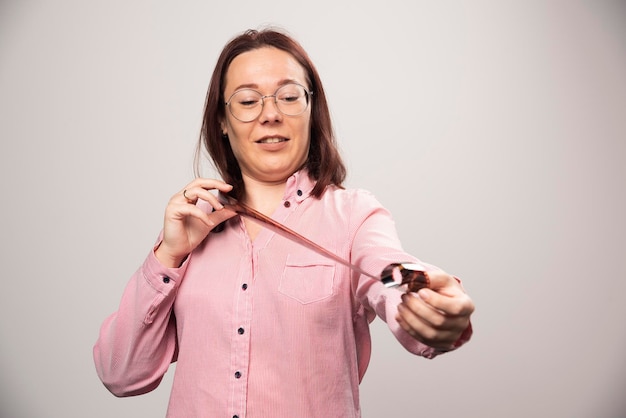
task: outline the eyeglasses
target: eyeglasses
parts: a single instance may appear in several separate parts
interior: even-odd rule
[[[314,94],[301,85],[296,83],[289,83],[280,87],[271,95],[263,95],[259,92],[252,89],[246,88],[235,91],[225,103],[233,117],[242,122],[250,122],[258,118],[262,111],[266,98],[273,97],[277,109],[283,114],[289,116],[296,116],[304,113],[309,104],[311,94]]]

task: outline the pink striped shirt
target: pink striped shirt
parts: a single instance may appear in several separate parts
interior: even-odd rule
[[[177,361],[167,416],[184,418],[335,417],[339,418],[360,417],[359,384],[368,366],[371,347],[369,324],[377,315],[385,320],[398,341],[410,352],[429,358],[436,356],[437,351],[412,339],[394,320],[402,292],[381,285],[264,228],[254,241],[250,241],[240,217],[228,220],[223,231],[210,234],[179,269],[164,268],[151,252],[127,285],[118,310],[103,322],[94,351],[96,369],[105,386],[118,397],[146,393],[157,387],[172,361]],[[309,196],[314,184],[305,172],[298,172],[289,178],[283,202],[271,217],[370,272],[377,274],[391,262],[419,262],[402,250],[391,216],[369,192],[329,188],[320,199]]]

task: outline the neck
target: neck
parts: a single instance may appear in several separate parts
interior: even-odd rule
[[[245,193],[242,199],[244,203],[266,215],[270,216],[284,196],[286,185],[286,181],[277,182],[273,183],[263,182],[250,178],[244,176]]]

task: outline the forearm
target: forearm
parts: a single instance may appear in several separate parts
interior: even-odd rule
[[[176,292],[177,284],[184,269],[169,269],[162,266],[151,253],[129,282],[123,294],[119,309],[105,320],[101,327],[99,337],[94,347],[93,354],[98,375],[108,389],[117,396],[130,396],[148,392],[157,387],[176,353],[176,331],[172,308]]]
[[[374,204],[367,212],[367,204],[362,204],[353,208],[352,213],[357,215],[360,208],[363,212],[353,218],[356,225],[349,229],[357,232],[352,240],[352,260],[366,271],[375,272],[381,272],[388,264],[402,262],[416,263],[427,272],[436,272],[443,273],[439,268],[422,262],[403,250],[397,235],[391,215],[383,208]],[[450,338],[451,333],[439,332],[433,337],[431,330],[424,334],[416,335],[413,328],[407,326],[406,320],[401,325],[398,321],[400,304],[404,305],[401,298],[402,292],[397,289],[386,288],[379,282],[374,284],[368,278],[362,277],[356,289],[357,298],[367,311],[371,312],[370,319],[375,314],[385,321],[396,338],[409,352],[429,358],[458,347],[468,340],[471,335],[471,325],[463,332],[459,331],[459,338],[453,346],[446,344],[446,350],[438,350],[428,345],[432,338],[436,340],[433,347],[439,347],[442,338]]]

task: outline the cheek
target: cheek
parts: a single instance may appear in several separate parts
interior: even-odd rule
[[[311,133],[312,125],[310,121],[308,121],[303,129],[306,140],[306,145],[307,153],[310,148],[311,144]]]
[[[309,143],[310,139],[312,124],[311,119],[309,114],[307,118],[301,122],[299,129],[302,135]]]
[[[225,125],[226,132],[228,135],[228,140],[230,143],[231,147],[235,153],[242,148],[243,144],[247,141],[244,140],[249,136],[249,130],[247,130],[245,126],[239,126],[229,123]]]
[[[241,155],[243,154],[242,148],[241,145],[241,141],[238,140],[236,135],[229,133],[229,138],[228,140],[230,144],[230,146],[236,159],[239,160]]]

